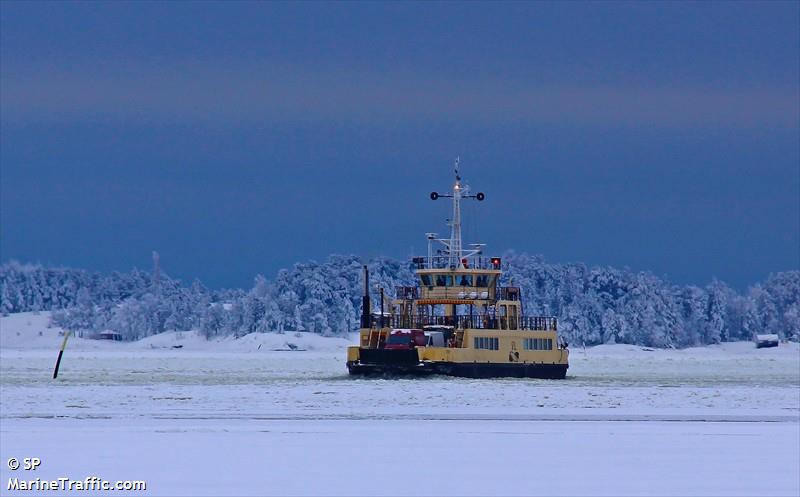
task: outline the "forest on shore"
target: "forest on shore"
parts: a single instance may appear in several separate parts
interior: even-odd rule
[[[329,336],[342,335],[357,330],[361,311],[362,261],[354,255],[332,255],[324,262],[301,262],[279,272],[272,281],[258,274],[251,289],[208,289],[198,280],[186,284],[165,274],[139,270],[102,274],[86,270],[9,262],[0,266],[0,314],[34,311],[52,311],[53,324],[82,334],[108,330],[119,332],[128,341],[167,331],[199,330],[206,338],[262,332],[307,331]],[[755,333],[775,333],[783,339],[800,340],[800,271],[776,272],[741,294],[717,279],[704,286],[674,285],[650,273],[610,267],[589,267],[582,263],[550,264],[541,256],[509,252],[503,256],[503,275],[499,284],[521,287],[524,312],[528,315],[557,316],[561,335],[572,344],[623,343],[657,347],[683,347],[751,339]],[[378,302],[379,287],[391,298],[396,287],[414,285],[413,267],[409,262],[382,257],[366,261],[371,273],[372,303]]]

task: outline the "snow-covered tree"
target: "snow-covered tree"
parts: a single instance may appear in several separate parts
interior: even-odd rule
[[[254,332],[309,331],[326,335],[346,333],[357,329],[361,312],[362,262],[355,256],[333,255],[324,262],[299,263],[278,272],[273,281],[257,275],[251,289],[208,290],[197,279],[188,287],[162,273],[156,288],[149,272],[137,270],[102,275],[81,270],[10,262],[0,266],[0,314],[51,309],[53,323],[69,329],[92,332],[108,329],[120,332],[126,339],[136,339],[164,331],[197,329],[208,338],[224,335],[240,336]],[[509,252],[503,256],[505,272],[499,284],[521,287],[524,314],[557,316],[561,332],[570,343],[629,343],[656,346],[688,346],[751,338],[754,333],[775,333],[784,338],[800,340],[800,270],[773,274],[741,295],[716,279],[707,286],[674,286],[649,273],[606,267],[588,267],[583,264],[552,264],[540,256]],[[381,288],[387,303],[395,297],[395,287],[413,285],[416,279],[409,263],[382,257],[367,261],[371,276],[370,292],[376,311]]]

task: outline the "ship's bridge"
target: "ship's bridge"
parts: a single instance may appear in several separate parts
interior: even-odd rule
[[[399,323],[447,324],[470,328],[527,329],[548,328],[555,325],[543,320],[529,323],[523,316],[519,287],[508,286],[502,287],[498,285],[501,262],[499,258],[486,258],[474,257],[453,268],[421,258],[414,258],[418,280],[417,286],[405,286],[397,287],[392,315],[397,315]]]
[[[497,284],[500,274],[500,258],[472,257],[468,259],[464,258],[457,266],[448,264],[452,259],[448,257],[416,257],[412,259],[416,269],[417,279],[417,287],[398,287],[396,297],[400,299],[421,299],[425,301],[458,300],[461,304],[465,300],[497,300]],[[417,302],[421,304],[446,302]]]
[[[450,300],[454,299],[462,302],[466,300],[496,300],[497,281],[501,272],[497,270],[487,269],[472,269],[458,268],[456,269],[425,269],[416,271],[418,278],[420,304],[425,304],[427,300]]]

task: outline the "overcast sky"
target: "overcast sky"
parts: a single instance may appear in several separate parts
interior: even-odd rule
[[[272,278],[279,268],[332,253],[402,257],[425,250],[425,231],[447,232],[448,203],[428,201],[428,192],[451,186],[452,160],[460,155],[463,174],[474,190],[486,191],[487,201],[465,208],[466,242],[486,242],[491,255],[508,249],[543,254],[549,261],[621,266],[653,272],[676,283],[707,284],[713,276],[741,289],[779,270],[798,269],[800,254],[800,4],[793,2],[610,3],[272,3],[0,2],[0,249],[3,261],[13,259],[109,271],[150,266],[150,251],[159,250],[166,273],[187,280],[197,277],[211,286],[249,286],[257,272]]]

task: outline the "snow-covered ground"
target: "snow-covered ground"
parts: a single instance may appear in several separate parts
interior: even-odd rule
[[[11,476],[29,479],[60,477],[147,480],[147,495],[203,494],[208,495],[280,494],[369,495],[548,495],[799,495],[800,487],[800,350],[796,343],[758,350],[749,342],[682,350],[650,350],[625,344],[572,350],[568,380],[493,380],[434,378],[415,380],[349,379],[344,366],[344,347],[353,341],[306,334],[257,334],[209,342],[193,333],[168,333],[133,343],[106,342],[70,337],[57,381],[50,377],[61,339],[58,328],[47,328],[48,316],[26,313],[0,318],[0,451],[3,490]],[[41,457],[44,463],[36,472],[9,471],[7,458]]]

